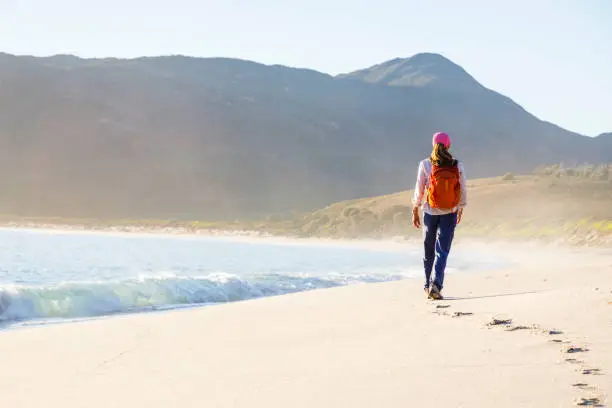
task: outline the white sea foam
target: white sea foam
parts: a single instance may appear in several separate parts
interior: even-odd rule
[[[223,272],[200,277],[181,277],[164,274],[160,276],[143,276],[125,280],[105,282],[69,282],[47,285],[27,285],[5,284],[0,287],[0,320],[7,322],[52,318],[79,318],[189,305],[199,305],[221,303],[273,296],[309,290],[334,287],[349,284],[379,282],[402,279],[406,274],[365,273],[354,275],[330,274],[324,277],[304,275],[289,275],[275,274],[254,276],[247,279]]]

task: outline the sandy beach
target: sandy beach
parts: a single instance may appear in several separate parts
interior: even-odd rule
[[[390,283],[358,285],[186,310],[120,316],[82,322],[22,328],[0,332],[0,393],[4,406],[15,407],[306,407],[569,407],[584,399],[583,404],[604,406],[612,390],[612,254],[606,250],[515,247],[506,251],[514,257],[514,265],[503,270],[448,275],[444,292],[447,300],[436,302],[425,300],[419,278]],[[487,325],[495,319],[506,320],[508,324]]]

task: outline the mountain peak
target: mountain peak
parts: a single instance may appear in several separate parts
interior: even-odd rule
[[[339,76],[339,78],[346,78],[357,79],[367,82],[392,86],[431,87],[443,87],[449,89],[455,89],[459,88],[468,89],[483,88],[478,82],[461,67],[442,55],[434,53],[420,53],[408,58],[396,58],[362,70]]]

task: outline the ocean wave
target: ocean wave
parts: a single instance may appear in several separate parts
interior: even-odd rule
[[[272,274],[255,276],[245,279],[232,274],[218,273],[200,277],[184,277],[168,275],[156,276],[143,276],[136,278],[117,281],[70,282],[50,285],[32,285],[0,284],[0,321],[11,323],[31,320],[84,318],[185,306],[223,303],[293,293],[302,291],[340,286],[358,283],[369,283],[403,279],[403,274],[366,273],[357,275],[332,274],[323,277],[304,275]]]

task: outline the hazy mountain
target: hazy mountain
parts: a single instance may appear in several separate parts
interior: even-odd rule
[[[404,86],[437,88],[445,90],[466,91],[480,91],[484,89],[479,83],[462,68],[439,54],[423,53],[404,59],[398,58],[364,69],[351,73],[337,76],[340,78],[349,78],[377,84],[395,86]]]
[[[490,176],[512,171],[529,171],[539,164],[612,161],[612,146],[539,120],[508,98],[483,87],[462,68],[437,54],[420,54],[408,59],[398,59],[350,74],[334,77],[314,71],[223,58],[201,59],[178,56],[125,60],[113,59],[85,60],[66,55],[47,58],[20,57],[2,54],[0,60],[0,211],[28,215],[223,218],[258,216],[274,212],[311,209],[338,200],[389,193],[410,188],[415,179],[417,161],[429,153],[431,133],[442,129],[454,136],[456,155],[464,161],[469,176]]]

